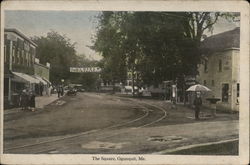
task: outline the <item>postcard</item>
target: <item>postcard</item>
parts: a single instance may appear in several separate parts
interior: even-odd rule
[[[1,2],[1,151],[1,164],[8,164],[249,164],[249,7],[247,2],[241,1],[106,1],[14,1]]]

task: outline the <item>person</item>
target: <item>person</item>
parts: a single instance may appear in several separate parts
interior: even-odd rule
[[[65,95],[64,94],[64,89],[62,85],[61,85],[60,89],[61,87],[61,96]]]
[[[32,90],[29,94],[29,106],[33,112],[34,110],[35,112],[35,94]]]
[[[49,84],[48,91],[48,96],[51,96],[52,88],[51,84],[50,86]]]
[[[202,104],[201,94],[202,93],[198,92],[197,91],[196,96],[194,100],[195,112],[195,119],[198,120],[199,120],[200,107]]]
[[[42,83],[40,83],[40,96],[43,96],[43,93],[44,87]]]
[[[61,93],[61,87],[59,86],[57,87],[58,99],[60,97]]]
[[[21,94],[20,99],[21,99],[20,102],[21,108],[22,110],[26,110],[28,107],[28,96],[27,91],[28,90],[24,89]]]

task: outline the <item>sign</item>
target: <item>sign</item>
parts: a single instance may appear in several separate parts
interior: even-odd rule
[[[70,67],[70,72],[81,73],[88,73],[86,72],[96,73],[101,72],[101,68],[97,67]]]

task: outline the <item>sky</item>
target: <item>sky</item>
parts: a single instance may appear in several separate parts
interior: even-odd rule
[[[5,28],[14,28],[18,30],[24,34],[29,37],[38,36],[46,36],[47,32],[52,30],[56,31],[62,35],[66,35],[70,39],[72,43],[76,42],[76,48],[77,54],[85,54],[87,58],[96,60],[100,60],[102,57],[97,53],[92,50],[87,46],[92,46],[92,39],[95,34],[98,21],[96,17],[101,12],[95,11],[5,11]],[[239,23],[235,23],[226,21],[227,20],[220,19],[214,26],[213,34],[221,33],[222,32],[233,29],[238,26]],[[207,32],[205,33],[208,37],[212,34]]]

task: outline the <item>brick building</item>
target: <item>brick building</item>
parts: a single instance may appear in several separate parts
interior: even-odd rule
[[[17,106],[18,104],[19,96],[22,90],[25,89],[32,91],[35,91],[35,85],[41,83],[39,79],[34,76],[35,71],[34,67],[35,63],[36,49],[37,45],[30,39],[18,30],[14,29],[4,29],[4,104],[6,107]]]

